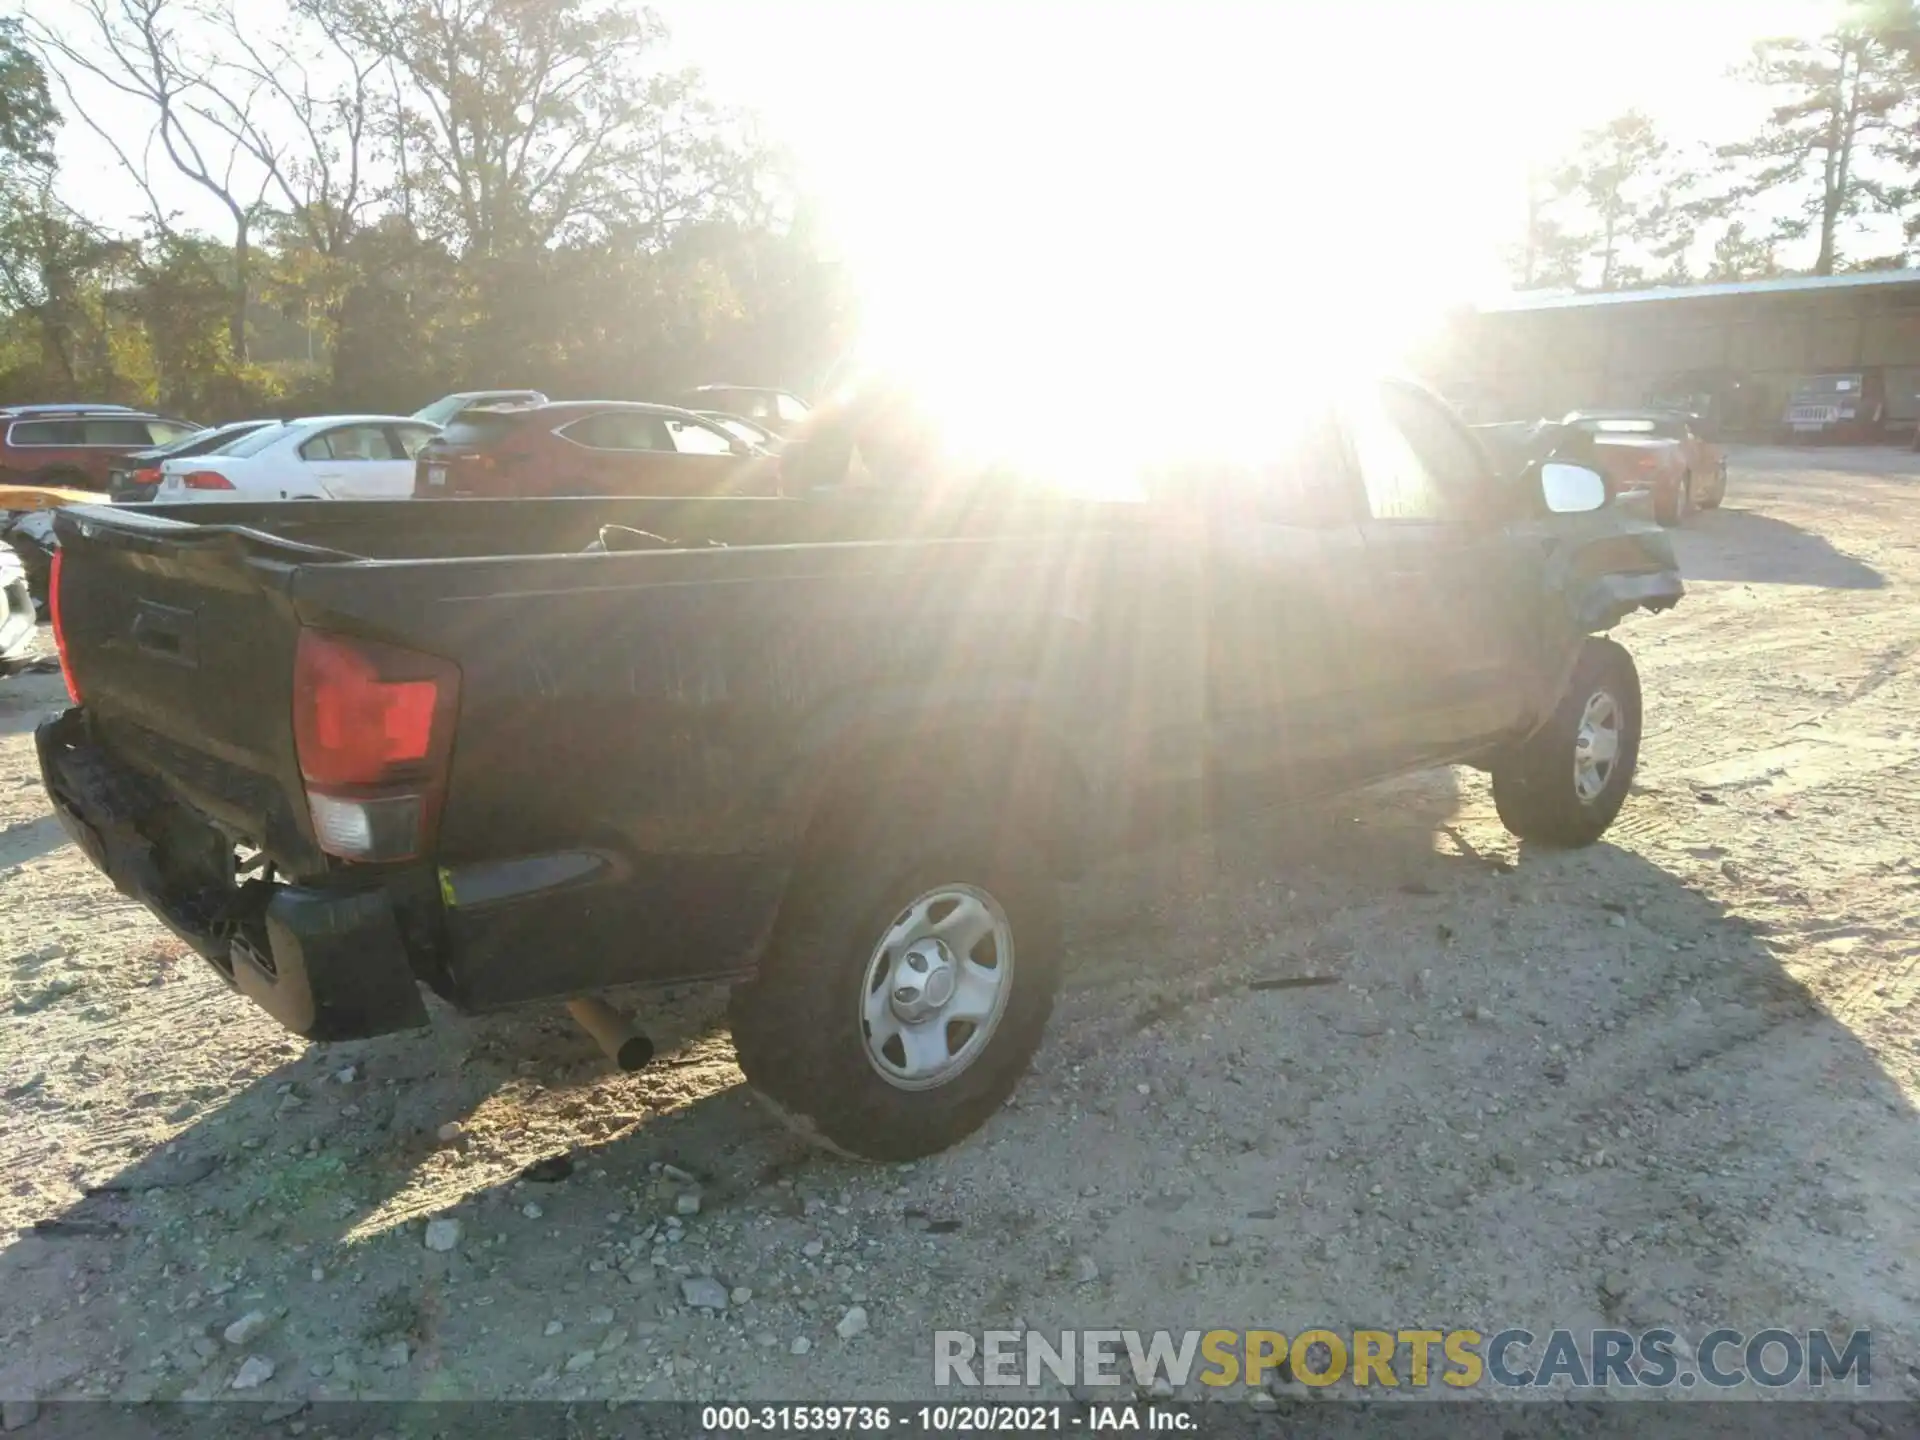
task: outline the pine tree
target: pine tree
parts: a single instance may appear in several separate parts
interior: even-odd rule
[[[1898,140],[1899,119],[1911,92],[1903,74],[1907,64],[1885,6],[1870,10],[1855,5],[1831,32],[1815,40],[1789,38],[1762,40],[1738,75],[1772,93],[1775,101],[1761,130],[1746,140],[1719,148],[1736,180],[1720,201],[1724,209],[1738,209],[1766,200],[1781,209],[1774,233],[1784,239],[1818,237],[1813,273],[1830,276],[1838,266],[1842,222],[1890,209],[1897,201],[1874,170]]]

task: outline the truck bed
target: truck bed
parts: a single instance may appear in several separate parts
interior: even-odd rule
[[[289,502],[95,507],[89,513],[115,527],[164,533],[181,525],[236,534],[258,549],[269,539],[301,547],[302,563],[338,563],[349,560],[462,559],[578,554],[592,544],[605,524],[646,532],[690,549],[917,539],[961,539],[1071,528],[1125,526],[1141,523],[1145,507],[1128,501],[1016,498],[984,492],[944,499],[919,494],[897,498],[850,492],[809,498],[639,498],[469,499],[437,504],[430,510],[387,502]]]
[[[649,979],[713,971],[717,956],[748,954],[780,885],[809,789],[824,781],[833,749],[852,731],[957,688],[953,714],[979,713],[1031,681],[1089,568],[1126,567],[1143,534],[1138,506],[1083,503],[943,507],[818,497],[807,500],[601,500],[74,508],[58,517],[65,565],[59,608],[73,680],[84,699],[85,744],[137,772],[157,803],[212,822],[218,836],[195,836],[196,873],[171,887],[216,896],[221,852],[261,862],[280,884],[338,886],[363,870],[325,855],[314,834],[288,709],[300,634],[334,632],[452,660],[459,668],[459,727],[425,891],[476,899],[422,912],[433,937],[414,952],[459,956],[445,974],[423,976],[472,1009],[606,983],[609,956],[627,955]],[[608,523],[682,541],[682,548],[581,555]],[[169,920],[213,957],[225,952],[222,934],[194,933],[196,901]],[[1076,646],[1072,664],[1098,663]]]

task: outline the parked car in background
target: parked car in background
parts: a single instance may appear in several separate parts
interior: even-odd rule
[[[467,411],[457,415],[418,455],[413,493],[419,498],[627,495],[678,496],[780,493],[780,461],[717,424],[680,408],[633,402],[561,402],[520,410]]]
[[[724,385],[705,385],[676,398],[675,404],[692,412],[717,411],[747,419],[773,432],[784,436],[811,413],[811,407],[792,393],[781,389]]]
[[[1647,409],[1676,412],[1687,415],[1702,438],[1719,443],[1731,436],[1748,435],[1756,438],[1765,437],[1774,422],[1766,398],[1766,389],[1744,373],[1728,369],[1708,369],[1673,373],[1659,377],[1644,391],[1642,402]]]
[[[143,503],[153,500],[161,481],[160,464],[167,459],[192,457],[212,453],[262,428],[280,422],[270,419],[255,419],[214,427],[187,434],[169,444],[132,452],[113,461],[107,472],[107,494],[113,503]]]
[[[1877,366],[1857,371],[1807,375],[1795,379],[1781,422],[1783,440],[1790,442],[1821,440],[1840,443],[1874,443],[1884,438],[1886,418],[1885,376]]]
[[[193,423],[114,406],[74,405],[70,406],[32,405],[0,409],[0,481],[106,491],[110,465],[127,454],[169,444],[203,428]]]
[[[414,456],[438,431],[438,426],[411,418],[363,415],[310,417],[266,426],[214,453],[164,460],[156,500],[161,503],[246,500],[405,499],[413,492]]]
[[[517,390],[491,390],[450,394],[414,412],[411,418],[443,427],[452,416],[466,409],[500,406],[529,406],[549,403],[547,395],[535,390],[521,389]]]
[[[730,434],[746,441],[771,454],[779,452],[784,443],[784,437],[749,419],[719,411],[704,410],[692,412],[719,426]]]
[[[36,610],[21,557],[8,546],[0,544],[0,677],[8,676],[23,668],[33,657],[33,640],[37,623]]]
[[[1594,410],[1570,412],[1561,423],[1592,435],[1597,459],[1620,493],[1645,492],[1652,496],[1655,514],[1662,524],[1676,525],[1695,510],[1717,508],[1725,498],[1727,479],[1724,451],[1698,436],[1687,416],[1673,411],[1644,410]]]

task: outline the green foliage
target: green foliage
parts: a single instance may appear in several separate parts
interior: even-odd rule
[[[1686,261],[1696,233],[1686,195],[1693,182],[1690,170],[1676,163],[1673,148],[1644,113],[1630,110],[1583,135],[1574,151],[1551,175],[1534,178],[1525,248],[1520,261],[1522,287],[1615,289],[1644,283],[1681,283],[1687,279]]]
[[[1692,260],[1707,258],[1703,279],[1714,281],[1765,278],[1786,273],[1782,253],[1804,252],[1815,275],[1904,264],[1904,253],[1849,257],[1844,249],[1869,233],[1874,218],[1909,213],[1920,200],[1920,17],[1912,0],[1839,0],[1824,35],[1761,39],[1731,77],[1763,98],[1763,117],[1749,136],[1717,148],[1705,163],[1686,163],[1642,115],[1629,113],[1583,136],[1573,152],[1532,186],[1525,237],[1512,258],[1518,285],[1597,288],[1686,281]],[[1907,239],[1920,237],[1920,215],[1908,215]]]
[[[1762,40],[1741,73],[1746,80],[1770,93],[1774,102],[1763,127],[1747,140],[1719,149],[1734,181],[1720,201],[1723,206],[1765,198],[1780,211],[1774,233],[1782,239],[1818,238],[1813,273],[1825,275],[1835,271],[1842,223],[1890,207],[1891,195],[1871,169],[1913,98],[1897,48],[1879,31],[1853,18],[1816,40],[1793,38]]]
[[[49,164],[52,140],[59,118],[51,99],[45,73],[36,55],[23,44],[18,21],[0,16],[0,164]]]
[[[150,201],[145,154],[214,192],[235,218],[229,236],[183,233],[155,201],[144,238],[109,237],[56,204],[49,185],[13,185],[0,218],[0,401],[80,398],[137,401],[208,422],[264,412],[407,411],[454,389],[529,384],[560,395],[648,398],[714,378],[807,387],[844,341],[849,300],[837,271],[818,262],[790,201],[780,162],[742,118],[713,105],[693,72],[661,70],[652,61],[664,31],[646,10],[607,0],[294,0],[283,27],[263,35],[248,27],[254,12],[205,0],[197,30],[175,20],[176,0],[77,0],[109,48],[93,56],[49,33],[38,38],[55,61],[148,105],[156,146],[102,132]],[[199,54],[182,38],[210,28],[223,38]]]
[[[1777,259],[1775,242],[1771,236],[1750,237],[1743,222],[1733,220],[1715,242],[1712,259],[1704,276],[1705,281],[1716,282],[1772,278],[1785,274]]]

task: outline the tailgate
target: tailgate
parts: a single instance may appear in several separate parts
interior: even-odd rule
[[[322,863],[311,842],[291,727],[291,685],[299,625],[286,590],[300,547],[257,534],[127,512],[86,508],[62,512],[56,521],[62,549],[58,615],[66,659],[98,742],[245,845],[264,849],[290,872],[301,873]]]

